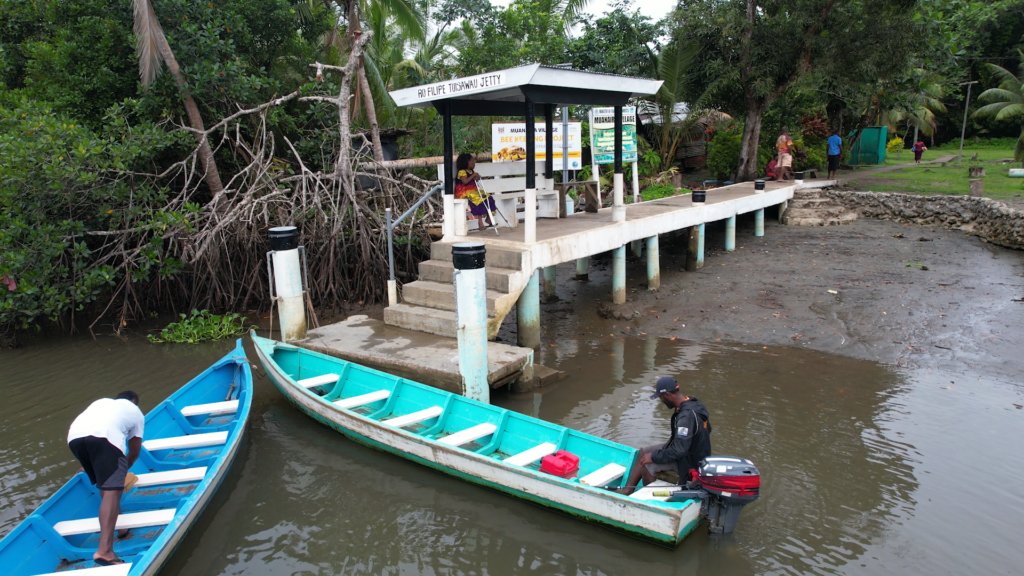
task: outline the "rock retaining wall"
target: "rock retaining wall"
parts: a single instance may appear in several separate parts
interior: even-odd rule
[[[831,198],[864,217],[956,229],[979,237],[988,242],[1015,249],[1024,249],[1024,211],[1016,210],[997,200],[964,196],[927,196],[893,193],[853,192],[838,190],[821,190],[821,196]]]

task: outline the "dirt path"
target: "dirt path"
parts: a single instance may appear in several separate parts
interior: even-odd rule
[[[796,346],[901,365],[962,364],[987,355],[986,365],[1024,368],[1024,357],[1013,343],[1020,340],[1024,318],[1023,255],[953,231],[863,219],[842,227],[791,227],[768,221],[764,238],[754,238],[752,218],[739,219],[736,252],[724,253],[722,225],[708,225],[705,267],[695,272],[684,272],[684,243],[661,237],[662,290],[647,291],[644,261],[631,258],[627,270],[627,303],[621,307],[610,307],[610,259],[592,258],[590,283],[576,282],[574,265],[558,266],[558,300],[542,305],[542,364],[544,347],[558,338],[571,338],[593,333],[642,334],[701,341],[732,341],[769,345]],[[498,336],[507,342],[515,342],[514,311]],[[600,308],[633,314],[630,320],[601,317]]]

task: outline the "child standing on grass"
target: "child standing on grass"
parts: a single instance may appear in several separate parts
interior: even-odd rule
[[[923,152],[927,150],[924,141],[917,141],[912,148],[915,159],[915,163],[920,163],[922,158]]]
[[[457,174],[455,193],[455,198],[465,198],[469,200],[471,213],[474,220],[485,220],[490,227],[495,225],[488,216],[488,207],[492,213],[496,209],[493,198],[482,193],[476,183],[480,179],[480,175],[474,171],[476,162],[472,154],[464,153],[458,157],[456,162]]]

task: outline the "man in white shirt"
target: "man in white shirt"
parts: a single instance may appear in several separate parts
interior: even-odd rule
[[[120,499],[123,492],[128,471],[138,457],[141,449],[145,418],[138,406],[139,396],[130,390],[121,393],[114,399],[104,398],[94,402],[74,420],[69,430],[68,441],[71,451],[80,462],[90,481],[99,488],[102,497],[99,510],[100,536],[98,548],[93,560],[97,565],[104,566],[123,563],[113,551],[113,540],[116,522],[120,512]]]

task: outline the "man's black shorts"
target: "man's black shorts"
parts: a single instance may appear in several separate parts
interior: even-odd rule
[[[839,169],[840,161],[840,155],[828,155],[828,172],[834,172]]]
[[[127,459],[123,453],[106,439],[92,436],[72,440],[69,444],[71,451],[80,462],[91,482],[101,490],[123,490],[128,469]]]

